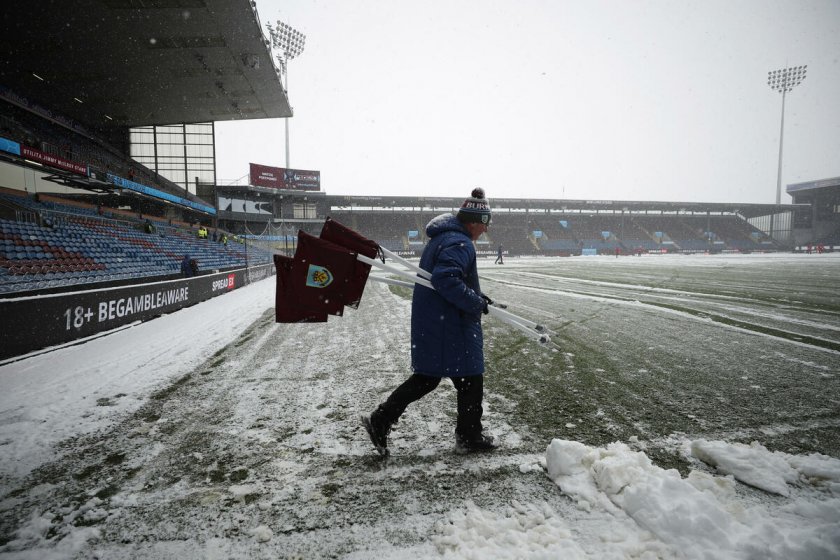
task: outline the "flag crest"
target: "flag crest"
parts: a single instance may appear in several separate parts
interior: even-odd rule
[[[327,268],[310,263],[307,275],[306,287],[324,288],[330,285],[333,280],[333,275]]]

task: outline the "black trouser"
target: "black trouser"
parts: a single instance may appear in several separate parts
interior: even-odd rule
[[[482,430],[481,419],[483,412],[482,404],[483,396],[483,374],[461,377],[454,377],[450,378],[457,391],[457,415],[456,434],[467,438],[480,434]],[[417,374],[412,374],[405,382],[395,389],[385,402],[378,407],[377,412],[382,415],[382,420],[389,425],[397,421],[408,405],[420,399],[435,389],[439,384],[442,378]]]

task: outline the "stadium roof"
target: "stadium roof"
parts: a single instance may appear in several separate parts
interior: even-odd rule
[[[787,185],[786,190],[788,194],[796,193],[800,193],[803,191],[814,191],[824,189],[837,189],[840,185],[840,177],[835,177],[826,179],[819,180]]]
[[[5,54],[0,66],[0,84],[25,99],[91,128],[117,127],[291,116],[291,110],[255,8],[249,0],[27,0],[4,2],[0,47]]]

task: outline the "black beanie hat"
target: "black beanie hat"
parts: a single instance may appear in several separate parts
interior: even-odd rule
[[[483,189],[479,187],[472,190],[471,197],[466,199],[459,210],[457,216],[459,220],[465,223],[478,223],[489,224],[491,220],[491,211]]]

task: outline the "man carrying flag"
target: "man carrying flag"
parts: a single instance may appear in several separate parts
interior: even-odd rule
[[[491,437],[482,433],[484,356],[481,314],[488,313],[488,304],[493,302],[480,291],[474,242],[487,230],[491,219],[490,208],[482,188],[476,188],[464,202],[456,215],[445,214],[432,219],[426,227],[426,233],[430,240],[421,256],[420,267],[431,273],[431,282],[435,290],[415,284],[412,305],[411,334],[412,375],[367,417],[361,419],[380,455],[388,456],[387,437],[392,427],[408,406],[435,389],[445,376],[451,379],[457,392],[456,450],[460,453],[494,450],[496,446]]]

